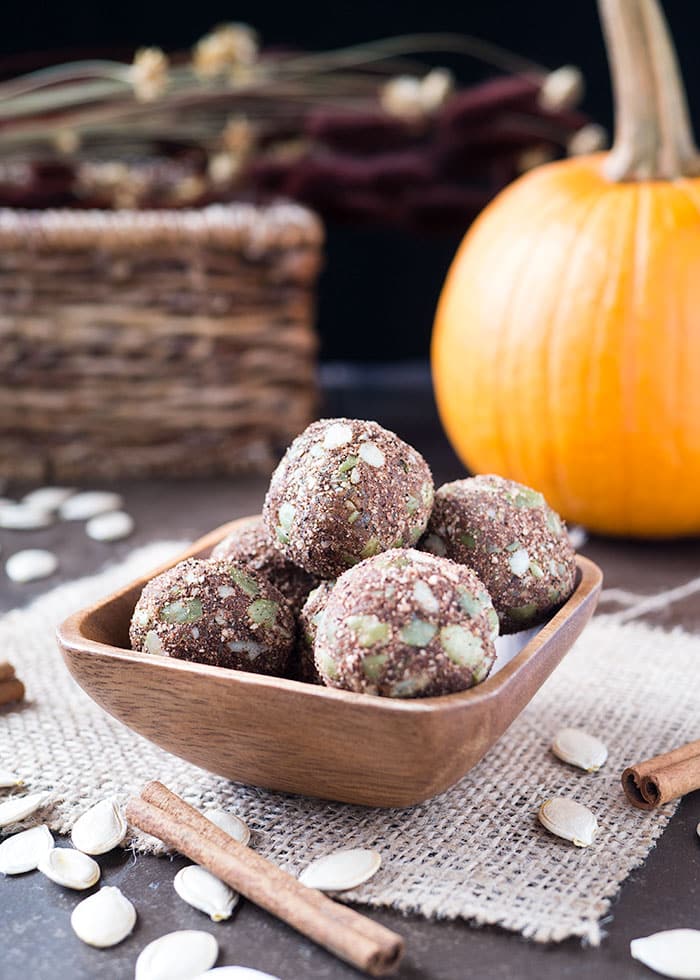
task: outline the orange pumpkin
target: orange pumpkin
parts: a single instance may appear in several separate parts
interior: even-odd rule
[[[433,374],[438,406],[447,434],[465,463],[475,472],[496,472],[537,487],[564,516],[602,533],[653,537],[700,533],[700,177],[700,159],[692,138],[677,63],[657,0],[599,0],[613,72],[616,106],[616,131],[612,152],[545,165],[521,177],[490,205],[468,233],[454,261],[439,303],[432,345]]]

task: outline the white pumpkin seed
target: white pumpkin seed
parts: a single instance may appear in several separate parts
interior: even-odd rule
[[[133,905],[123,894],[118,887],[102,887],[98,892],[82,900],[74,909],[71,916],[71,926],[76,934],[84,943],[99,948],[107,948],[118,944],[132,932],[136,922],[136,911]]]
[[[239,966],[224,966],[215,968],[199,975],[193,980],[205,980],[210,977],[219,978],[219,980],[278,980],[280,979],[252,968]]]
[[[96,804],[83,814],[76,822],[71,832],[71,839],[74,847],[88,855],[98,855],[106,853],[116,847],[123,841],[127,831],[127,824],[119,808],[113,800],[107,799]]]
[[[24,785],[24,780],[17,774],[8,770],[4,770],[0,769],[0,788],[18,787]]]
[[[0,804],[0,828],[20,822],[38,810],[44,803],[48,795],[42,792],[20,796],[14,796]]]
[[[175,877],[173,884],[176,892],[183,900],[196,909],[205,913],[216,923],[230,918],[239,898],[238,894],[233,891],[229,886],[204,868],[197,865],[190,865],[180,870]]]
[[[74,488],[48,486],[37,489],[26,494],[22,499],[22,504],[45,511],[51,512],[57,510],[68,497],[72,496],[75,492]]]
[[[35,507],[19,503],[14,503],[0,507],[0,528],[16,530],[32,530],[47,527],[53,523],[53,517],[48,511]]]
[[[576,550],[580,549],[586,542],[588,538],[588,534],[585,528],[580,525],[574,525],[568,529],[568,535],[571,546]]]
[[[676,929],[659,932],[645,937],[632,940],[630,944],[631,956],[659,974],[678,980],[700,980],[700,931],[693,929]]]
[[[166,934],[148,944],[141,952],[136,963],[135,980],[188,980],[206,971],[213,966],[218,956],[218,943],[212,934],[194,930],[183,930]]]
[[[54,838],[45,824],[18,833],[4,840],[0,845],[0,873],[7,875],[13,875],[35,870],[41,861],[54,846]]]
[[[123,511],[110,511],[103,514],[99,514],[89,520],[86,525],[86,532],[89,537],[98,541],[113,541],[128,537],[134,529],[134,520],[129,514]]]
[[[562,838],[572,842],[575,846],[584,847],[592,844],[599,829],[597,821],[593,813],[586,807],[571,799],[561,797],[547,800],[541,805],[538,815],[541,824],[550,832]]]
[[[50,576],[55,572],[58,566],[57,558],[52,552],[42,549],[28,549],[14,553],[5,563],[6,574],[11,580],[17,583],[26,583]]]
[[[243,820],[231,813],[220,809],[205,811],[205,817],[218,827],[236,840],[245,845],[249,843],[251,836],[251,831]]]
[[[299,876],[299,881],[306,886],[324,891],[342,891],[354,888],[367,881],[379,870],[381,863],[381,855],[372,849],[354,848],[335,852],[313,861]]]
[[[100,514],[120,510],[123,505],[123,498],[118,494],[107,491],[88,491],[72,495],[62,503],[59,509],[59,515],[64,520],[71,521],[76,520],[80,521],[87,520]]]
[[[84,890],[91,887],[99,880],[101,872],[98,864],[90,857],[80,851],[67,848],[54,848],[47,853],[38,866],[38,870],[55,883],[76,890]]]
[[[589,772],[594,772],[599,770],[607,760],[608,752],[607,748],[601,740],[579,728],[564,728],[557,732],[552,744],[552,752],[563,761]]]

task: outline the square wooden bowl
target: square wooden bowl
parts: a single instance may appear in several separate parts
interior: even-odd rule
[[[187,557],[203,557],[239,523],[233,521],[203,537],[175,559],[96,604],[68,618],[58,630],[58,641],[70,672],[81,687],[111,715],[166,750],[212,772],[246,784],[352,803],[379,806],[409,806],[425,800],[452,786],[479,761],[519,714],[570,648],[595,610],[603,573],[592,561],[579,556],[576,591],[557,613],[531,637],[513,659],[472,690],[440,697],[398,700],[342,691],[289,680],[130,651],[128,633],[131,615],[142,588],[149,579]]]

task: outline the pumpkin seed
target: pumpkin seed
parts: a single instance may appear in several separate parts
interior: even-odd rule
[[[245,822],[233,814],[223,810],[219,809],[205,812],[205,817],[230,836],[244,845],[248,845],[251,837],[251,832]]]
[[[77,850],[89,855],[98,855],[106,853],[116,847],[123,841],[127,831],[127,824],[120,810],[114,801],[109,798],[98,803],[82,814],[73,827],[71,834],[72,843]]]
[[[598,824],[594,815],[588,808],[569,798],[560,797],[547,800],[541,805],[538,814],[539,822],[550,832],[573,843],[576,847],[584,847],[592,844],[599,830]]]
[[[101,872],[98,864],[90,857],[80,851],[67,848],[52,848],[38,864],[38,870],[51,880],[62,886],[76,890],[84,890],[91,887],[99,880]]]
[[[359,614],[347,617],[346,622],[347,627],[356,635],[360,646],[366,648],[375,645],[385,645],[390,639],[390,628],[388,624],[380,621],[376,615],[371,614],[363,615]]]
[[[15,530],[32,530],[47,527],[53,523],[53,517],[47,510],[19,503],[4,504],[0,509],[0,527]]]
[[[369,442],[365,442],[360,447],[358,451],[358,455],[364,462],[373,467],[380,468],[384,466],[385,462],[385,456],[383,452],[375,443]]]
[[[85,530],[88,536],[97,541],[114,541],[128,537],[134,530],[134,521],[130,514],[123,511],[110,511],[95,516],[88,520]]]
[[[323,448],[329,450],[337,449],[349,443],[352,439],[352,427],[344,423],[334,423],[328,427],[325,433],[323,441]]]
[[[78,903],[71,914],[71,926],[76,934],[84,943],[99,948],[107,948],[118,944],[132,932],[136,922],[136,911],[133,905],[122,893],[119,888],[110,886],[102,888],[97,892]]]
[[[68,497],[72,496],[75,492],[74,488],[48,486],[37,489],[26,494],[22,499],[21,504],[29,506],[44,511],[52,512],[58,509]]]
[[[107,491],[87,491],[70,496],[59,506],[59,516],[65,521],[86,521],[100,514],[120,510],[123,505],[123,499],[119,494]]]
[[[439,612],[439,601],[426,582],[422,580],[417,580],[414,585],[413,590],[413,598],[424,613],[433,614]]]
[[[229,886],[207,870],[197,865],[190,865],[180,870],[175,877],[173,884],[176,892],[183,900],[196,909],[205,913],[216,923],[230,918],[233,910],[238,901],[239,897]]]
[[[0,769],[0,788],[18,787],[24,785],[24,782],[20,776],[8,770],[4,770]]]
[[[137,959],[135,971],[135,980],[188,980],[206,971],[213,966],[218,956],[218,944],[213,935],[202,931],[192,930],[182,930],[166,934],[148,944],[142,951]]]
[[[47,794],[42,792],[20,796],[12,797],[0,805],[0,828],[20,822],[38,810],[46,802]]]
[[[47,826],[41,825],[6,838],[0,845],[0,872],[6,875],[13,875],[35,870],[40,862],[54,845],[54,840]]]
[[[324,891],[342,891],[352,889],[369,880],[381,867],[381,856],[377,851],[362,848],[341,850],[317,859],[307,866],[299,876],[299,881],[306,886]]]
[[[607,748],[602,741],[579,728],[565,728],[556,733],[552,746],[552,752],[561,760],[589,772],[594,772],[599,770],[607,760],[608,754]]]
[[[210,977],[219,978],[219,980],[279,980],[270,974],[264,973],[252,968],[239,966],[225,966],[212,969],[198,976],[193,980],[205,980]]]
[[[630,944],[631,956],[652,970],[664,976],[681,980],[700,980],[700,931],[693,929],[675,929],[660,932],[644,937],[632,940]]]
[[[57,558],[52,552],[41,549],[28,549],[14,553],[5,563],[5,570],[8,577],[16,583],[26,583],[50,576],[54,573],[58,566]]]

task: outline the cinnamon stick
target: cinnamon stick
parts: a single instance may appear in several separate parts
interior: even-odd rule
[[[25,688],[23,684],[15,675],[15,671],[13,666],[7,662],[0,662],[0,706],[14,702],[23,701],[25,694]]]
[[[126,817],[131,824],[162,840],[210,871],[248,899],[284,921],[340,958],[372,976],[384,976],[396,971],[403,952],[403,941],[400,936],[349,908],[332,901],[319,891],[302,885],[295,878],[228,835],[160,783],[154,781],[145,786],[139,798],[132,799],[127,806]]]
[[[623,789],[629,801],[636,807],[646,810],[652,810],[670,801],[700,788],[700,739],[666,753],[625,769],[621,778]]]

